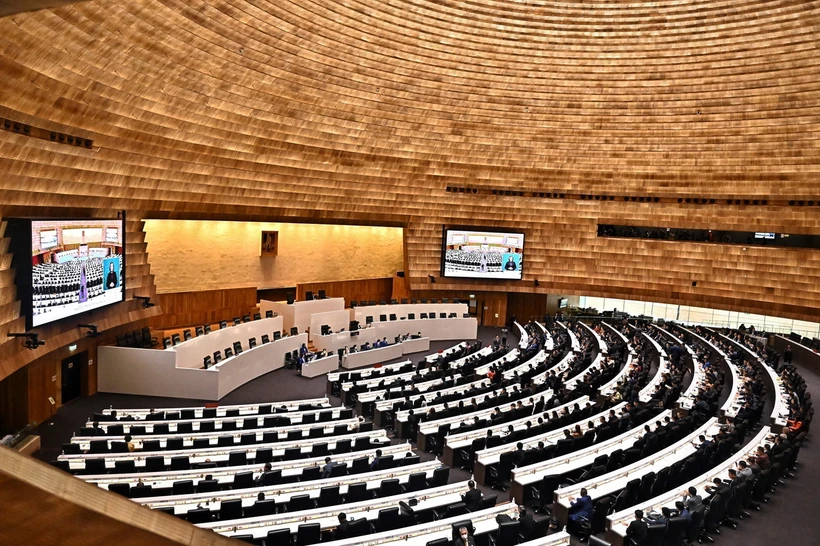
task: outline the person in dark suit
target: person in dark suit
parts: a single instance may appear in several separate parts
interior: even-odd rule
[[[338,514],[339,525],[336,528],[333,534],[334,540],[339,540],[343,539],[348,538],[349,534],[349,522],[347,521],[346,514],[342,512]]]
[[[115,288],[118,284],[118,279],[117,275],[115,271],[115,264],[113,261],[109,263],[109,271],[106,278],[106,286],[110,289]]]
[[[474,537],[470,535],[466,527],[461,527],[459,530],[459,538],[453,541],[453,546],[475,546],[475,542]]]
[[[380,469],[379,468],[380,458],[382,455],[382,451],[378,448],[375,453],[374,459],[371,461],[370,465],[370,469],[371,471]]]
[[[526,539],[530,539],[532,534],[534,523],[534,519],[532,514],[526,511],[525,507],[521,504],[518,508],[519,514],[518,520],[520,525],[520,534]]]
[[[517,271],[518,268],[512,256],[509,256],[504,268],[507,271]]]
[[[593,512],[593,504],[591,498],[585,488],[582,488],[579,496],[570,503],[570,519],[573,523],[573,527],[576,527],[577,522],[582,519],[591,519]]]
[[[630,523],[626,532],[626,536],[634,541],[635,543],[640,544],[646,534],[648,525],[643,519],[644,514],[642,510],[639,509],[635,511],[635,520]]]
[[[332,473],[333,464],[330,457],[326,457],[325,460],[325,464],[322,469],[321,477],[326,478],[330,477],[331,471]]]
[[[470,480],[468,483],[468,491],[463,495],[462,499],[467,509],[472,512],[480,510],[480,508],[482,497],[482,493],[476,489],[474,481]]]

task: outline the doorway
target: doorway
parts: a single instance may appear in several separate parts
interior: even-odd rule
[[[88,357],[88,352],[83,352],[65,359],[62,361],[61,372],[61,404],[65,404],[79,397],[81,393],[81,365]]]

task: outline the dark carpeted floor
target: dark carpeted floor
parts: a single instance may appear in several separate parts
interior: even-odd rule
[[[820,510],[820,496],[813,495],[812,490],[820,484],[820,455],[811,445],[812,434],[808,434],[808,441],[801,450],[796,478],[786,480],[786,485],[780,487],[760,512],[754,512],[752,518],[742,521],[736,531],[726,527],[714,542],[719,545],[770,546],[783,543],[793,546],[820,546],[820,518],[816,517]],[[99,393],[92,396],[76,400],[60,409],[53,419],[41,425],[37,432],[41,437],[42,448],[35,456],[46,461],[54,460],[60,452],[61,444],[70,440],[72,434],[78,432],[92,414],[110,406],[117,408],[172,407],[204,404],[203,400],[194,400]],[[325,396],[326,378],[310,379],[299,377],[291,370],[277,370],[237,389],[221,400],[221,404],[235,404],[292,400]],[[796,363],[807,383],[810,392],[820,392],[820,376]],[[501,329],[480,327],[478,337],[486,343],[491,342]],[[451,482],[462,481],[470,478],[470,473],[454,468],[450,472]],[[485,494],[497,494],[499,503],[509,500],[508,492],[492,491],[488,488],[479,486]],[[430,353],[452,346],[456,342],[432,342]],[[510,334],[509,345],[517,344],[517,337]],[[414,361],[428,353],[409,356]],[[339,405],[339,399],[330,397],[331,404]],[[433,455],[423,454],[422,460],[432,459]],[[574,538],[572,544],[580,544]]]

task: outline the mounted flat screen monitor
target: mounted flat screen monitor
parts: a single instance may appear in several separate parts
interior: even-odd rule
[[[122,301],[125,293],[124,219],[11,219],[12,248],[17,276],[18,291],[29,329]]]
[[[524,233],[500,229],[488,230],[484,228],[444,228],[443,235],[442,270],[440,274],[444,277],[513,280],[521,280],[523,275]]]

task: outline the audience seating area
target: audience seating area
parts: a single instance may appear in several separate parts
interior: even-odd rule
[[[739,333],[673,324],[655,325],[612,319],[609,323],[531,322],[520,326],[519,340],[496,338],[492,343],[464,342],[422,358],[327,375],[327,398],[250,405],[175,408],[107,409],[95,414],[64,448],[54,465],[88,482],[207,529],[254,544],[387,544],[419,539],[419,544],[445,544],[465,525],[481,545],[569,544],[570,534],[594,544],[678,546],[716,538],[722,526],[735,527],[760,508],[792,472],[813,415],[810,397],[794,367],[780,362],[780,354]],[[473,496],[474,482],[452,476],[450,467],[469,472],[484,492]]]

